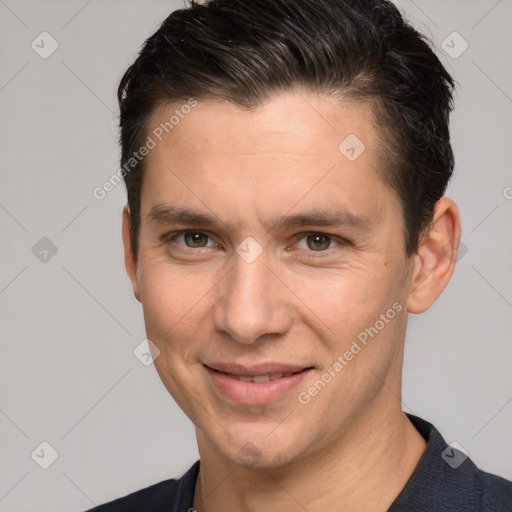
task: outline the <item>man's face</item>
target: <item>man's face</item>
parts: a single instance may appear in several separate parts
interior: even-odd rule
[[[399,402],[392,391],[399,392],[410,263],[405,256],[401,207],[396,194],[378,177],[382,163],[377,147],[377,130],[369,105],[340,104],[323,96],[292,94],[279,95],[251,113],[224,102],[200,101],[150,152],[147,158],[141,198],[141,223],[137,267],[132,276],[137,297],[142,301],[148,338],[161,350],[154,364],[165,386],[196,426],[199,440],[233,461],[270,467],[287,464],[332,443],[370,418],[379,419]],[[157,108],[147,132],[168,121],[180,104]]]

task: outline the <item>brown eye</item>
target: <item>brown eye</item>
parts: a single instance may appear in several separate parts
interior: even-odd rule
[[[205,247],[208,242],[208,236],[203,233],[199,232],[188,232],[183,234],[185,243],[187,246],[192,248]]]
[[[325,250],[329,248],[331,243],[331,237],[321,234],[311,234],[313,235],[308,235],[306,239],[307,245],[310,250],[317,251],[321,251]]]

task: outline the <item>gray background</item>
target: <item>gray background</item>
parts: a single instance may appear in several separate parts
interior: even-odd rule
[[[79,511],[161,480],[182,474],[198,457],[193,427],[165,390],[152,366],[145,367],[132,353],[145,336],[142,313],[124,271],[120,230],[125,193],[122,183],[99,202],[91,193],[118,169],[116,88],[123,71],[132,61],[139,45],[180,2],[91,0],[70,1],[0,0],[1,75],[0,192],[0,301],[1,323],[0,392],[0,512]],[[481,468],[512,478],[512,342],[511,190],[512,106],[511,30],[512,6],[511,0],[411,1],[399,1],[408,18],[433,40],[441,59],[459,82],[456,112],[451,123],[457,170],[448,193],[461,209],[464,249],[451,283],[433,308],[421,316],[410,316],[404,373],[404,408],[429,420],[439,428],[448,442],[458,441]],[[59,453],[50,468],[42,470],[30,455],[45,440]],[[30,46],[46,30],[60,45],[53,54],[44,60]],[[448,55],[441,43],[455,30],[469,43],[469,48],[457,58]],[[58,250],[55,256],[45,250],[41,237],[48,237]],[[447,38],[452,53],[461,51],[461,39]],[[38,450],[40,463],[51,454]]]

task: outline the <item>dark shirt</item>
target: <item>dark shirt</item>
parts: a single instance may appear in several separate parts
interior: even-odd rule
[[[459,451],[449,446],[434,426],[421,418],[408,414],[408,418],[427,442],[427,446],[415,470],[403,489],[387,512],[512,512],[512,482],[498,476],[479,470],[472,461]],[[200,464],[199,460],[179,479],[169,479],[92,509],[89,512],[192,512],[195,486]]]

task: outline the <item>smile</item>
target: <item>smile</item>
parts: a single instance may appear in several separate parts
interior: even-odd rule
[[[203,365],[213,385],[213,389],[224,399],[234,404],[241,405],[260,405],[269,404],[285,397],[293,389],[300,384],[309,373],[314,370],[313,367],[293,367],[281,365],[281,369],[275,365],[264,365],[249,367],[218,365],[223,368],[216,369],[209,366]],[[288,371],[275,371],[279,369]]]

